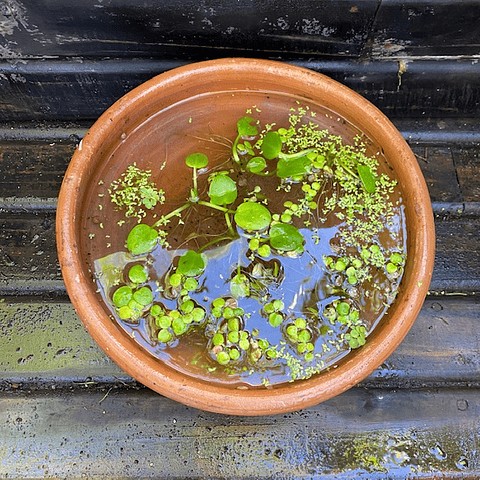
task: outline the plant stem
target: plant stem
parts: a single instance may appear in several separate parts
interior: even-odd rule
[[[238,135],[235,140],[232,147],[232,152],[234,159],[236,163],[240,163],[240,158],[238,154],[237,147],[239,141],[241,137],[241,135]]]
[[[200,253],[210,246],[220,242],[224,240],[232,240],[236,237],[238,237],[237,233],[232,236],[233,235],[227,234],[229,235],[225,235],[219,236],[208,242],[198,249],[197,252]]]
[[[225,218],[229,232],[233,235],[235,235],[235,232],[232,226],[229,214],[228,212],[225,212]]]
[[[197,168],[195,167],[193,167],[193,188],[197,193]]]
[[[339,159],[338,160],[338,161],[341,167],[354,178],[359,178],[359,175],[357,174],[346,165],[345,166],[344,162]]]
[[[217,205],[213,204],[213,203],[201,200],[200,201],[199,199],[198,204],[210,207],[216,209],[225,213],[234,213],[233,211],[224,207]]]
[[[187,203],[176,209],[166,215],[161,217],[155,224],[153,224],[152,228],[155,228],[159,226],[164,222],[168,220],[172,217],[176,215],[177,215],[190,206],[191,206],[191,202],[187,202]]]

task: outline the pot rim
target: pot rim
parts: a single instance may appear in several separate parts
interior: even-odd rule
[[[64,178],[58,200],[57,215],[57,247],[62,273],[69,296],[84,325],[97,343],[122,369],[143,384],[161,394],[190,406],[213,412],[240,415],[259,415],[285,413],[314,405],[341,393],[364,379],[386,360],[402,340],[416,319],[427,293],[433,268],[434,254],[434,225],[428,189],[415,157],[404,139],[387,117],[363,97],[341,84],[319,73],[277,61],[240,58],[228,58],[190,64],[161,74],[130,91],[103,114],[90,129],[75,151]],[[347,109],[353,118],[360,114],[364,131],[384,147],[387,158],[396,156],[398,165],[410,168],[410,174],[403,187],[416,198],[410,201],[409,219],[413,226],[414,237],[407,240],[414,245],[415,262],[407,260],[410,281],[403,285],[399,297],[401,301],[395,301],[395,312],[381,328],[381,335],[374,335],[380,324],[363,347],[349,354],[338,366],[311,378],[268,389],[236,390],[217,384],[205,382],[183,374],[159,362],[124,334],[107,315],[94,292],[94,283],[85,275],[80,257],[79,233],[75,230],[75,220],[79,215],[81,186],[89,171],[89,163],[101,147],[108,132],[128,117],[131,109],[140,102],[163,95],[162,90],[184,85],[205,76],[228,74],[266,75],[270,80],[278,81],[287,76],[293,79],[307,91],[327,99],[339,114]]]

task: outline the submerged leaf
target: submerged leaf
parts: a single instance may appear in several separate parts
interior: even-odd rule
[[[266,162],[264,158],[260,157],[256,156],[258,157],[254,157],[249,160],[246,166],[247,170],[251,172],[252,173],[258,173],[262,171],[266,168]]]
[[[185,161],[187,166],[188,166],[192,168],[198,168],[198,169],[206,167],[208,164],[208,158],[205,154],[201,153],[194,153],[186,157]]]
[[[204,270],[206,266],[206,260],[204,256],[192,250],[190,250],[180,257],[177,269],[177,273],[179,273],[189,277],[200,275]]]
[[[154,249],[157,243],[158,234],[156,230],[149,226],[145,224],[138,224],[131,230],[127,238],[127,247],[130,252],[134,255],[138,255],[143,254],[149,252]]]
[[[246,297],[250,295],[249,280],[245,274],[238,274],[234,277],[233,277],[230,283],[230,289],[232,296],[236,298],[241,297]]]
[[[270,245],[277,250],[288,251],[294,251],[302,247],[304,239],[299,230],[293,225],[282,223],[277,223],[272,226],[270,230]]]
[[[264,206],[258,203],[252,202],[246,202],[238,206],[234,218],[236,223],[239,227],[249,231],[256,231],[266,229],[271,221],[271,215],[268,209]]]
[[[212,202],[217,205],[225,205],[233,203],[237,197],[237,191],[236,182],[226,175],[222,174],[221,175],[217,175],[212,178],[209,189],[208,194]]]
[[[257,121],[253,118],[248,116],[245,116],[240,119],[237,123],[237,130],[239,135],[242,136],[254,136],[258,134],[258,130],[256,126],[257,125],[252,125],[252,123]]]
[[[375,177],[372,172],[370,168],[366,165],[358,165],[357,168],[358,173],[365,189],[369,193],[375,193],[376,182]]]
[[[266,159],[270,160],[276,158],[280,154],[282,146],[282,141],[280,136],[277,132],[269,131],[263,139],[261,147],[262,152]]]
[[[277,166],[277,176],[281,178],[286,178],[293,177],[306,174],[310,172],[312,163],[310,159],[306,155],[296,158],[290,159],[286,158],[282,158],[278,161]]]

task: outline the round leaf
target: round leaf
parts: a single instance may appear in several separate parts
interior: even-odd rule
[[[282,146],[282,141],[279,134],[272,131],[267,133],[263,139],[261,148],[262,152],[266,159],[270,160],[276,158],[280,154]]]
[[[189,277],[200,275],[204,270],[206,266],[206,262],[204,256],[192,250],[190,250],[180,257],[177,269],[177,272]]]
[[[212,202],[217,205],[225,205],[233,203],[237,197],[237,190],[236,183],[231,178],[226,175],[221,174],[213,177],[211,181],[208,194]]]
[[[153,295],[152,291],[149,287],[145,286],[137,290],[133,293],[133,299],[141,305],[144,306],[150,305],[153,301]]]
[[[127,248],[133,255],[137,255],[144,254],[154,249],[157,244],[157,240],[158,234],[156,230],[145,224],[138,224],[131,230],[127,238]]]
[[[112,299],[115,306],[120,308],[121,307],[128,305],[132,298],[132,289],[128,286],[123,286],[119,288],[114,292]]]
[[[194,153],[188,156],[187,156],[185,161],[187,165],[188,166],[192,168],[203,168],[207,166],[208,162],[208,158],[205,154],[201,153]]]
[[[167,343],[172,340],[173,336],[171,332],[168,329],[164,328],[165,329],[161,329],[158,334],[158,340],[162,343]]]
[[[237,130],[239,135],[242,136],[254,136],[258,134],[258,130],[256,126],[251,124],[256,121],[253,117],[246,116],[242,118],[237,122]]]
[[[273,225],[270,230],[270,245],[274,248],[278,250],[287,251],[294,251],[301,247],[303,244],[304,239],[302,235],[296,227],[289,224],[279,223]]]
[[[137,264],[130,268],[129,272],[128,273],[129,279],[133,282],[138,284],[143,283],[147,281],[148,277],[147,271],[143,265]]]
[[[266,168],[266,162],[264,158],[262,157],[258,157],[258,156],[250,159],[246,166],[247,170],[251,172],[252,173],[258,173],[262,171]]]
[[[237,225],[242,228],[248,231],[255,231],[267,228],[271,221],[271,215],[268,209],[261,204],[253,202],[245,202],[237,208],[234,218]]]

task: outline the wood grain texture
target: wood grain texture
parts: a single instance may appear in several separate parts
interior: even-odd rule
[[[477,432],[480,404],[478,395],[472,389],[396,391],[354,389],[324,403],[297,413],[260,418],[234,417],[207,413],[186,407],[147,391],[125,392],[112,389],[105,392],[87,392],[68,395],[45,394],[32,396],[23,394],[0,397],[0,433],[2,440],[0,475],[10,478],[35,477],[89,478],[242,479],[350,479],[461,478],[468,479],[477,478],[480,473]]]
[[[401,61],[397,58],[368,58],[363,61],[347,58],[331,60],[307,55],[267,54],[261,49],[250,52],[230,52],[221,50],[209,55],[205,52],[201,59],[223,58],[227,56],[254,57],[266,58],[284,61],[322,73],[342,83],[362,95],[392,118],[430,118],[445,119],[463,116],[478,116],[480,108],[480,64],[470,57],[425,58]],[[162,58],[79,58],[75,61],[65,61],[61,59],[45,59],[27,58],[20,61],[0,61],[0,86],[5,100],[0,103],[0,121],[72,121],[96,119],[117,100],[135,87],[155,76],[171,69],[198,60],[190,55],[179,54],[175,59]]]
[[[178,57],[195,54],[204,56],[206,50],[230,52],[236,51],[293,52],[330,55],[358,56],[363,48],[377,9],[377,0],[343,0],[332,3],[327,0],[284,1],[280,2],[269,0],[264,2],[227,0],[220,2],[201,2],[176,0],[132,2],[124,0],[110,0],[100,3],[90,0],[80,2],[40,0],[32,3],[9,1],[3,12],[4,51],[11,58],[26,58],[43,57],[47,47],[50,57],[130,57],[173,56]]]

